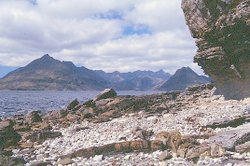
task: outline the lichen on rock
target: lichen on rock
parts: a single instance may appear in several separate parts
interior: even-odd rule
[[[186,18],[186,22],[189,27],[193,37],[197,39],[196,42],[198,49],[197,53],[194,58],[194,61],[198,63],[199,66],[201,66],[205,73],[211,77],[217,89],[216,94],[222,94],[229,99],[241,99],[246,97],[250,97],[250,87],[249,89],[250,81],[250,31],[250,0],[182,0],[182,7]]]

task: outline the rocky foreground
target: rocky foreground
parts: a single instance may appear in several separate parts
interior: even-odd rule
[[[214,91],[212,85],[204,85],[188,88],[185,92],[179,93],[166,93],[154,95],[142,96],[116,96],[116,92],[112,90],[106,90],[94,99],[82,104],[75,100],[64,110],[50,112],[42,115],[38,112],[32,112],[24,116],[17,116],[0,120],[0,165],[31,165],[35,166],[52,165],[68,165],[72,166],[99,165],[143,165],[225,165],[229,166],[236,165],[250,165],[250,99],[245,99],[240,101],[232,100],[226,100],[221,96],[216,96],[212,95]]]

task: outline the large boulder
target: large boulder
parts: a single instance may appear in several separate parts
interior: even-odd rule
[[[196,42],[198,49],[196,56],[194,57],[194,61],[198,63],[198,65],[202,67],[205,73],[211,77],[217,89],[216,94],[223,94],[228,99],[241,99],[246,97],[250,97],[250,47],[250,6],[250,0],[182,0],[182,7],[186,18],[186,22],[190,29],[193,37],[197,39]]]

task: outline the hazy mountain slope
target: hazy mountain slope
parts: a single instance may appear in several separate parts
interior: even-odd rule
[[[169,79],[171,75],[170,74],[165,72],[162,70],[156,72],[150,71],[143,71],[137,70],[139,71],[125,73],[115,72],[110,73],[106,73],[103,71],[96,71],[98,74],[106,80],[110,82],[112,87],[118,90],[153,90],[162,85],[165,81]]]
[[[84,90],[101,89],[105,88],[109,83],[100,77],[93,71],[83,67],[77,67],[71,62],[62,62],[54,59],[48,55],[45,55],[41,58],[33,61],[25,67],[22,67],[6,75],[4,78],[0,79],[0,89],[8,89],[31,90]]]
[[[5,75],[12,71],[17,69],[19,67],[13,67],[0,65],[0,78],[4,77]]]
[[[210,79],[204,76],[200,76],[191,69],[192,68],[186,67],[180,68],[182,69],[177,70],[175,74],[169,78],[169,80],[164,83],[159,89],[160,90],[168,91],[175,90],[184,90],[186,87],[197,84],[201,84],[208,83]]]

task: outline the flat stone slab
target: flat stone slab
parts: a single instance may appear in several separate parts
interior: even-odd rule
[[[210,143],[215,143],[220,145],[226,149],[229,150],[234,150],[236,145],[242,144],[248,141],[250,141],[250,123],[249,123],[236,127],[238,128],[234,128],[234,129],[219,133],[216,135],[209,138],[208,141]]]

